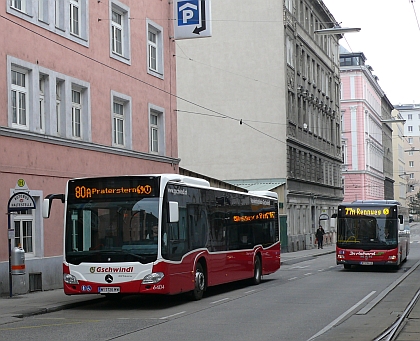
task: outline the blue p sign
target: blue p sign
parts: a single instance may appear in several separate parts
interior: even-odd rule
[[[178,2],[178,26],[192,25],[196,25],[199,24],[199,0],[191,0],[187,1],[182,1]]]

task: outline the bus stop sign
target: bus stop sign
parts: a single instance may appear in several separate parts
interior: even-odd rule
[[[14,212],[21,211],[29,209],[35,209],[35,202],[32,196],[25,192],[17,192],[10,197],[8,204],[8,212]]]

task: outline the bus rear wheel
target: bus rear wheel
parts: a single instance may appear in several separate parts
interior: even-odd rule
[[[191,294],[192,294],[193,301],[194,300],[200,300],[203,296],[206,286],[206,280],[204,271],[202,265],[198,262],[196,266],[195,275],[195,285],[194,289]]]
[[[262,268],[261,261],[260,257],[256,255],[254,261],[254,275],[252,279],[252,283],[255,285],[257,285],[261,283],[262,275]]]

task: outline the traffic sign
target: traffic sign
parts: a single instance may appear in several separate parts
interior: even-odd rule
[[[211,37],[211,21],[210,0],[174,0],[174,39],[185,39],[207,37]]]

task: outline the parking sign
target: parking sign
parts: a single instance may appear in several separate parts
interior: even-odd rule
[[[211,23],[210,0],[174,0],[174,18],[175,16],[174,25],[174,31],[175,39],[183,39],[207,37],[211,36]]]

